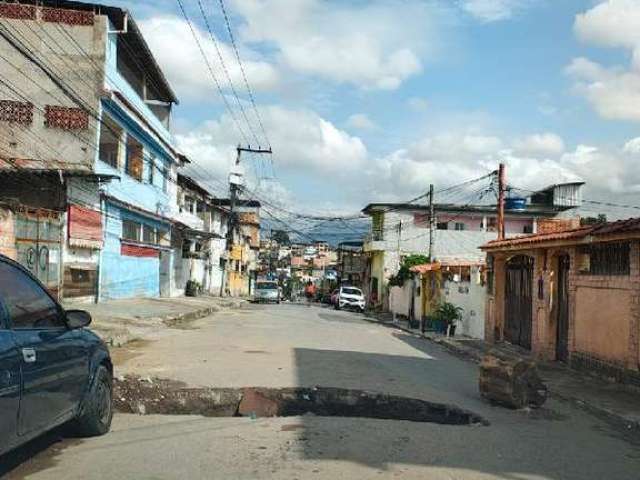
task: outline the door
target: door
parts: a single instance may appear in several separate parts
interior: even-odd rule
[[[505,339],[514,344],[519,345],[527,349],[531,349],[532,313],[533,258],[522,255],[513,258],[507,262],[506,269],[505,302]]]
[[[556,359],[563,362],[568,360],[568,342],[569,320],[568,281],[570,266],[570,257],[567,255],[563,255],[558,258],[557,300],[557,326]]]
[[[4,310],[0,304],[0,454],[8,449],[15,443],[17,436],[17,426],[20,396],[20,358],[14,341],[12,332],[6,328]]]
[[[60,281],[60,266],[61,238],[62,226],[60,213],[53,210],[24,208],[16,213],[16,245],[19,263],[26,268],[45,285],[47,289],[54,297],[58,296]]]
[[[159,267],[159,273],[160,295],[162,297],[170,297],[170,282],[171,260],[172,255],[170,251],[164,250],[160,250]]]
[[[23,435],[49,427],[71,417],[78,406],[88,381],[89,373],[88,351],[80,337],[82,331],[68,329],[64,320],[64,311],[35,279],[18,266],[0,260],[0,295],[7,312],[21,367],[23,384],[18,419],[18,434]]]

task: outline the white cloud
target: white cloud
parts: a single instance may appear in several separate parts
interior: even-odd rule
[[[499,21],[511,18],[515,13],[526,5],[530,1],[526,0],[462,0],[461,3],[462,8],[471,15],[484,22],[492,22]]]
[[[314,112],[306,110],[292,110],[278,106],[261,108],[262,117],[266,128],[269,133],[274,155],[273,159],[276,170],[317,175],[321,178],[337,179],[343,176],[351,174],[364,166],[368,155],[366,147],[359,138],[350,135]],[[177,136],[180,148],[203,168],[219,178],[226,179],[229,167],[234,159],[236,138],[233,122],[229,116],[225,114],[219,121],[209,121],[185,134]]]
[[[354,3],[310,0],[292,2],[288,0],[235,0],[236,8],[246,22],[241,29],[243,41],[265,43],[276,47],[278,57],[283,64],[298,72],[319,77],[339,83],[348,83],[364,88],[393,90],[397,88],[408,78],[422,71],[424,59],[438,42],[434,18],[441,12],[429,3],[416,0],[403,1],[401,8],[381,0]]]
[[[427,100],[423,98],[419,97],[412,97],[407,100],[407,104],[409,108],[417,112],[423,112],[427,110],[429,106],[429,104]]]
[[[622,150],[626,153],[635,154],[639,154],[640,152],[640,137],[636,137],[626,142]]]
[[[194,40],[188,25],[184,20],[174,16],[156,16],[140,22],[140,26],[151,49],[180,99],[213,100],[218,101],[219,97],[208,69]],[[257,91],[273,89],[279,83],[279,74],[273,66],[263,61],[255,61],[245,57],[243,64],[252,87]],[[223,88],[227,89],[228,83],[220,65],[215,47],[208,33],[200,30],[194,25],[196,33],[214,71]],[[222,42],[218,42],[226,66],[236,89],[243,84],[240,68],[230,47]],[[238,94],[244,94],[244,89],[240,89]]]
[[[347,125],[353,128],[363,130],[373,130],[377,129],[377,125],[365,114],[361,113],[357,113],[350,116],[347,121]]]
[[[561,137],[553,133],[542,133],[538,134],[533,134],[517,139],[513,143],[513,148],[516,153],[524,155],[532,155],[553,156],[561,154],[564,150],[564,143]]]
[[[608,0],[577,16],[574,23],[574,31],[579,38],[586,42],[608,47],[621,47],[631,50],[633,59],[629,67],[607,67],[585,58],[575,58],[565,71],[575,79],[575,89],[586,98],[603,118],[640,121],[640,111],[637,107],[640,103],[640,28],[640,3],[636,0]]]

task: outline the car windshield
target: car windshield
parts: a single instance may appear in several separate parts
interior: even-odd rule
[[[278,288],[278,284],[271,282],[259,282],[257,285],[257,289],[262,290],[274,290]]]
[[[356,288],[343,288],[342,291],[343,294],[350,295],[362,295],[362,291]]]

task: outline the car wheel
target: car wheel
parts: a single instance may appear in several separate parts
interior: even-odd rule
[[[113,383],[112,375],[105,366],[101,365],[97,370],[95,380],[86,400],[80,415],[74,422],[74,428],[76,432],[84,436],[97,436],[106,434],[110,429],[113,413],[112,387]]]

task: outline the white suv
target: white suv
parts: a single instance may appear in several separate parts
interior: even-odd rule
[[[364,296],[362,292],[359,288],[344,286],[342,286],[338,294],[338,298],[336,304],[336,309],[352,309],[364,312],[366,304]]]

